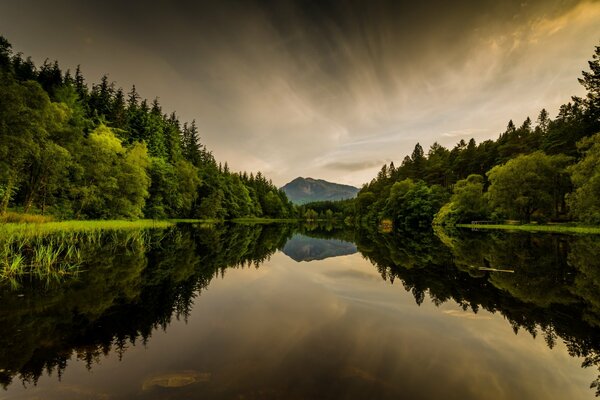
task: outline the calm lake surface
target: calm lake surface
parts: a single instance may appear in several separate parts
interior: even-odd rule
[[[331,226],[237,225],[207,227],[188,224],[165,230],[145,232],[144,239],[117,243],[112,236],[81,248],[86,260],[81,272],[61,283],[29,280],[0,286],[0,395],[0,399],[547,399],[595,399],[600,360],[600,238],[588,236],[475,232],[409,232],[395,234],[339,229]]]

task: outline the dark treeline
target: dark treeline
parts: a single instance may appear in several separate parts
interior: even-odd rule
[[[475,220],[493,220],[516,219],[524,221],[573,220],[596,224],[600,222],[600,112],[600,45],[589,63],[590,71],[585,71],[579,81],[587,91],[586,98],[572,97],[572,101],[560,107],[558,115],[552,120],[546,110],[541,110],[535,123],[528,117],[520,126],[510,121],[505,132],[501,133],[497,140],[487,140],[477,144],[475,140],[461,141],[450,150],[435,142],[426,152],[418,143],[410,156],[406,156],[398,168],[393,163],[383,166],[377,176],[362,188],[357,197],[354,208],[347,208],[347,215],[367,223],[377,223],[387,219],[397,227],[429,225],[434,221],[440,224],[450,224]]]
[[[302,205],[296,206],[296,212],[298,216],[310,221],[311,220],[342,220],[347,216],[353,213],[354,209],[354,199],[345,199],[347,200],[327,201],[320,201],[312,202]]]
[[[75,218],[81,219],[134,218],[185,218],[287,217],[294,211],[285,194],[260,173],[236,173],[229,170],[227,163],[221,165],[201,142],[195,121],[181,123],[175,113],[165,114],[156,98],[151,103],[141,99],[134,85],[127,94],[104,75],[99,83],[88,86],[79,68],[74,73],[62,71],[57,62],[45,62],[38,69],[32,61],[12,52],[11,45],[0,36],[0,215],[11,209],[31,213],[50,214],[62,219]]]

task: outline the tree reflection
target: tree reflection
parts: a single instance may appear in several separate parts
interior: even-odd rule
[[[81,249],[87,261],[78,279],[51,286],[36,282],[22,285],[18,292],[4,288],[0,293],[0,383],[6,388],[16,376],[25,383],[35,384],[44,371],[57,373],[60,378],[70,359],[74,358],[84,361],[89,369],[103,356],[115,351],[121,358],[128,347],[138,342],[146,343],[155,329],[166,329],[173,319],[187,319],[195,299],[215,276],[222,275],[230,267],[258,266],[284,245],[291,234],[291,227],[283,225],[243,225],[207,227],[185,225],[164,231],[149,231],[152,239],[119,245],[115,237],[109,236]]]
[[[357,240],[358,250],[376,266],[383,279],[391,281],[400,280],[405,289],[413,294],[417,304],[421,304],[427,295],[436,306],[452,299],[466,310],[471,309],[475,314],[481,309],[502,314],[517,333],[522,329],[535,337],[540,333],[551,349],[559,338],[565,343],[570,355],[584,358],[583,367],[600,366],[600,238],[588,236],[546,235],[540,234],[451,232],[440,231],[427,233],[406,231],[396,235],[385,235],[371,231],[358,231]],[[600,376],[591,386],[598,390]]]
[[[360,253],[374,265],[384,280],[402,285],[421,304],[428,299],[438,306],[450,300],[475,313],[482,309],[503,315],[515,332],[526,331],[535,337],[541,335],[550,349],[559,341],[564,342],[571,356],[584,358],[583,367],[600,367],[600,237],[491,232],[406,231],[395,234],[331,225],[229,225],[206,227],[186,224],[167,230],[148,232],[149,240],[121,242],[111,237],[84,246],[85,271],[75,279],[52,287],[36,281],[24,282],[18,292],[6,288],[0,291],[0,381],[5,388],[15,379],[34,384],[45,370],[60,376],[72,358],[84,361],[89,368],[110,352],[123,356],[132,344],[147,342],[155,329],[166,329],[174,319],[187,319],[197,298],[216,276],[224,276],[228,268],[258,267],[284,246],[294,233],[321,239],[333,238],[354,243]],[[600,377],[591,384],[599,393]]]

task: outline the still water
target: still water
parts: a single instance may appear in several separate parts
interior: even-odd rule
[[[323,227],[300,227],[285,225],[240,225],[208,227],[183,225],[176,228],[150,232],[145,240],[116,246],[109,237],[85,249],[89,256],[80,274],[59,284],[24,280],[16,287],[0,287],[0,384],[0,399],[547,399],[594,399],[600,361],[600,238],[572,236],[468,232],[407,232],[397,235]]]

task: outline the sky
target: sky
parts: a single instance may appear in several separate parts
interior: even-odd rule
[[[231,170],[261,171],[279,187],[298,176],[318,178],[358,186],[371,180],[384,163],[400,164],[418,141],[426,151],[435,141],[450,148],[462,139],[496,139],[512,118],[518,126],[529,115],[534,121],[543,107],[555,117],[559,106],[585,91],[577,81],[600,41],[600,1],[554,0],[456,0],[410,1],[343,0],[267,1],[182,1],[0,0],[0,33],[13,44],[13,49],[41,64],[45,59],[58,60],[62,68],[74,70],[79,63],[89,84],[99,81],[103,74],[127,91],[135,84],[140,95],[151,100],[157,96],[165,112],[176,111],[182,122],[195,119],[203,141],[221,163],[227,161]]]

